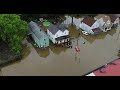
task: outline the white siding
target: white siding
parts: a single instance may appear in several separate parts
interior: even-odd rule
[[[48,29],[47,32],[47,33],[51,41],[55,44],[56,40],[54,39],[62,36],[69,35],[69,31],[67,30],[66,30],[63,32],[59,30],[54,36]],[[65,40],[61,41],[64,42],[64,41]],[[59,41],[59,43],[60,43],[60,42]]]
[[[68,16],[64,16],[66,17],[66,19],[63,23],[67,25],[70,25],[72,22],[72,17]]]
[[[80,28],[89,33],[89,34],[93,34],[93,31],[92,31],[90,26],[86,25],[85,23],[81,23],[80,26]]]
[[[47,33],[49,37],[50,40],[54,43],[55,43],[55,35],[53,35],[47,28]]]
[[[56,40],[54,39],[62,36],[63,36],[63,35],[62,31],[59,30],[55,35],[53,34],[48,30],[47,31],[48,35],[51,41],[55,44]]]
[[[91,29],[98,28],[99,26],[98,22],[97,21],[92,25]]]
[[[110,24],[110,20],[109,19],[106,23],[106,24]]]
[[[104,22],[102,18],[98,19],[97,20],[98,24],[101,26],[103,26],[105,22]]]
[[[117,18],[114,23],[115,24],[117,24],[118,23],[119,25],[119,18]]]
[[[77,18],[73,17],[73,24],[77,27],[79,27],[82,19],[81,18],[75,19]]]
[[[103,23],[102,19],[98,19],[96,18],[93,20],[96,20],[98,22],[99,26],[102,26],[102,21]]]
[[[94,16],[94,20],[97,20],[96,16],[95,18]]]
[[[58,37],[64,36],[63,35],[62,31],[59,30],[54,36],[54,38],[58,38],[56,37],[58,34]]]
[[[67,30],[66,29],[63,33],[63,36],[68,35],[69,35],[69,31]]]

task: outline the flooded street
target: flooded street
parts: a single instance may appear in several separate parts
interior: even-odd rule
[[[28,47],[25,48],[23,54],[25,55],[24,59],[19,62],[9,65],[5,67],[1,68],[0,75],[7,76],[80,76],[85,74],[109,62],[119,57],[117,55],[119,48],[120,50],[120,37],[118,32],[116,29],[112,29],[112,30],[106,33],[102,33],[98,35],[92,36],[86,36],[81,33],[79,37],[79,30],[76,30],[74,26],[70,26],[68,29],[70,32],[70,36],[75,38],[71,40],[72,44],[72,48],[66,48],[54,45],[51,42],[49,49],[45,50],[42,50],[33,46],[34,42],[28,38],[29,39],[25,39],[25,43],[26,43]],[[77,54],[77,58],[79,56],[80,59],[76,59],[75,56],[76,53],[75,48],[77,44],[77,40],[79,40],[78,42],[80,49],[80,53]],[[85,44],[81,43],[84,42],[85,42]]]

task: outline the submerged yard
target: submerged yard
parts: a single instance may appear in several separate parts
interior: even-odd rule
[[[70,36],[75,38],[71,40],[72,42],[72,48],[66,48],[54,45],[51,42],[49,49],[45,50],[42,50],[33,46],[34,43],[32,39],[29,38],[25,39],[25,43],[26,43],[28,47],[25,47],[23,51],[24,57],[20,62],[12,64],[1,69],[1,71],[2,75],[7,76],[14,76],[18,75],[27,76],[31,76],[33,75],[38,76],[42,75],[49,76],[61,76],[59,75],[68,76],[80,76],[85,74],[109,62],[119,57],[117,55],[119,48],[120,50],[120,37],[117,35],[119,34],[117,30],[116,29],[112,29],[112,30],[106,33],[102,33],[98,35],[92,36],[86,36],[81,33],[79,37],[79,30],[76,30],[74,26],[70,26],[68,29],[70,32]],[[75,56],[76,52],[75,51],[75,47],[77,44],[77,40],[79,40],[80,53],[78,53],[77,57],[81,58],[80,59],[76,59]],[[85,44],[81,43],[84,42],[85,42]]]

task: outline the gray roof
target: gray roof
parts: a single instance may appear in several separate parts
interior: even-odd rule
[[[59,24],[61,25],[50,25],[48,28],[48,29],[51,33],[55,35],[60,29],[63,33],[66,29],[66,28],[64,24]]]
[[[29,26],[34,33],[36,30],[40,30],[41,29],[35,22],[31,21],[29,24]]]
[[[67,29],[66,28],[64,24],[60,24],[60,26],[59,24],[57,28],[63,32]]]
[[[45,32],[39,30],[43,30],[34,22],[32,20],[29,24],[29,31],[32,31],[38,39],[40,39],[44,36],[42,35],[46,35]]]

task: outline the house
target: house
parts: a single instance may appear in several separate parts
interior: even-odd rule
[[[45,48],[49,46],[49,38],[47,34],[41,29],[43,28],[41,28],[36,24],[38,23],[36,23],[32,21],[31,21],[28,26],[29,28],[29,35],[31,35],[34,40],[35,41],[39,48]]]
[[[84,19],[82,18],[77,18],[73,17],[73,24],[77,27],[75,28],[79,29],[81,21]]]
[[[119,17],[113,14],[107,14],[110,18],[112,23],[112,27],[117,27],[119,24]]]
[[[63,25],[64,23],[67,27],[72,24],[72,17],[70,16],[65,16],[66,19],[64,20]]]
[[[100,14],[95,17],[94,18],[99,24],[100,29],[104,32],[108,32],[106,31],[111,30],[112,25],[110,17],[104,14]]]
[[[99,27],[99,25],[97,21],[92,18],[88,16],[85,16],[83,20],[82,20],[80,24],[80,28],[89,34],[93,35],[96,34],[100,33],[101,31]]]
[[[69,41],[70,37],[69,36],[69,32],[65,26],[64,24],[59,24],[57,25],[50,25],[47,30],[47,34],[48,34],[50,40],[55,44],[59,44],[64,43]]]

